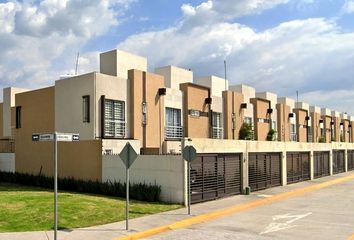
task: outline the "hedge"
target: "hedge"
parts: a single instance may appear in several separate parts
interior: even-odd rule
[[[58,178],[58,189],[63,190],[83,193],[87,193],[119,197],[125,197],[126,191],[126,184],[118,182],[111,182],[109,181],[104,183],[96,181],[91,181],[77,180],[73,178]],[[17,184],[31,186],[40,187],[49,189],[53,189],[54,185],[54,178],[42,175],[35,175],[23,173],[14,173],[4,172],[0,171],[0,182],[4,182]],[[139,183],[137,184],[130,184],[130,198],[137,200],[151,202],[156,202],[160,201],[161,186],[154,184],[154,185],[143,183]]]

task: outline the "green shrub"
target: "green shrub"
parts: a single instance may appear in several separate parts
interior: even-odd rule
[[[239,132],[239,139],[242,140],[253,140],[253,132],[252,125],[248,123],[243,123]]]
[[[319,137],[319,138],[318,142],[321,143],[325,143],[326,141],[325,142],[325,138],[326,137],[323,136]]]
[[[118,182],[110,182],[110,181],[103,183],[96,181],[89,181],[77,180],[73,178],[58,178],[58,189],[61,190],[76,192],[97,194],[110,196],[121,197],[125,197],[126,191],[126,184]],[[5,182],[23,185],[39,187],[50,189],[53,189],[54,185],[54,178],[42,175],[34,175],[23,173],[17,173],[1,172],[0,170],[0,182]],[[155,184],[154,185],[143,183],[139,183],[137,184],[130,184],[130,198],[137,200],[151,202],[156,202],[160,201],[161,187]]]
[[[266,138],[267,141],[274,141],[275,140],[275,136],[276,132],[274,129],[273,129],[269,130],[269,131]]]

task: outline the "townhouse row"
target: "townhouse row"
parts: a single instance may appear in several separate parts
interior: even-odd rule
[[[144,155],[169,155],[180,154],[181,148],[185,141],[196,139],[214,140],[222,146],[231,142],[243,146],[238,140],[253,140],[255,144],[270,140],[275,143],[342,143],[350,149],[354,140],[353,132],[354,118],[330,109],[313,106],[303,102],[295,102],[292,98],[281,97],[269,92],[257,92],[254,88],[244,85],[230,85],[227,80],[214,76],[194,78],[192,71],[172,66],[156,68],[154,73],[148,72],[148,64],[146,58],[118,50],[114,50],[100,54],[100,71],[76,76],[68,76],[56,81],[53,86],[34,90],[9,87],[3,90],[3,101],[0,105],[0,170],[52,175],[53,171],[53,145],[49,142],[32,142],[32,134],[59,132],[80,134],[80,142],[75,143],[65,142],[59,144],[59,176],[64,177],[72,177],[80,179],[105,181],[119,178],[110,169],[112,162],[107,158],[119,153],[126,142],[130,142],[137,151]],[[209,142],[203,148],[204,153],[208,152]],[[229,148],[218,153],[235,152]],[[185,170],[181,170],[179,178],[184,175]],[[268,149],[257,149],[259,153]],[[246,135],[240,133],[247,131]]]

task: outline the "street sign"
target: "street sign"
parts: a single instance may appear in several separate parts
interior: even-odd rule
[[[58,148],[57,144],[59,141],[62,142],[66,142],[79,141],[80,139],[79,134],[67,133],[60,133],[54,132],[56,133],[34,134],[32,136],[32,141],[38,142],[39,141],[53,141],[54,143],[54,240],[57,240],[58,222]]]
[[[188,189],[188,213],[190,216],[191,212],[191,175],[190,177],[191,162],[195,159],[197,155],[196,150],[193,146],[184,146],[182,154],[184,159],[188,162],[187,167],[187,171],[188,185],[187,183]]]
[[[196,149],[192,146],[185,146],[183,150],[183,157],[186,161],[191,162],[196,158]]]
[[[129,184],[130,186],[129,179],[129,169],[138,156],[138,155],[134,149],[128,141],[125,146],[120,153],[119,156],[123,162],[126,167],[126,230],[129,230]]]
[[[128,142],[122,150],[119,155],[124,164],[127,168],[131,168],[130,167],[136,159],[138,156],[138,155],[134,149],[129,142]]]
[[[80,140],[79,134],[67,133],[56,133],[56,140],[61,142],[65,142],[78,141]],[[48,133],[50,134],[45,133],[47,134],[33,134],[32,137],[32,141],[54,141],[55,139],[54,134]]]

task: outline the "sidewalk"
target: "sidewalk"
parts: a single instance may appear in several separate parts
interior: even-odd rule
[[[124,236],[145,230],[173,223],[185,219],[189,218],[186,208],[176,210],[129,220],[130,231],[125,231],[125,221],[98,226],[71,230],[59,231],[58,236],[58,240],[111,240],[118,237]],[[214,201],[193,205],[191,209],[192,216],[195,216],[245,203],[270,197],[276,194],[282,193],[311,186],[316,184],[351,175],[351,172],[328,177],[322,178],[311,181],[303,182],[282,187],[278,187],[252,193],[251,195],[240,195]],[[0,240],[53,240],[53,231],[42,231],[40,232],[6,233],[0,233]]]

